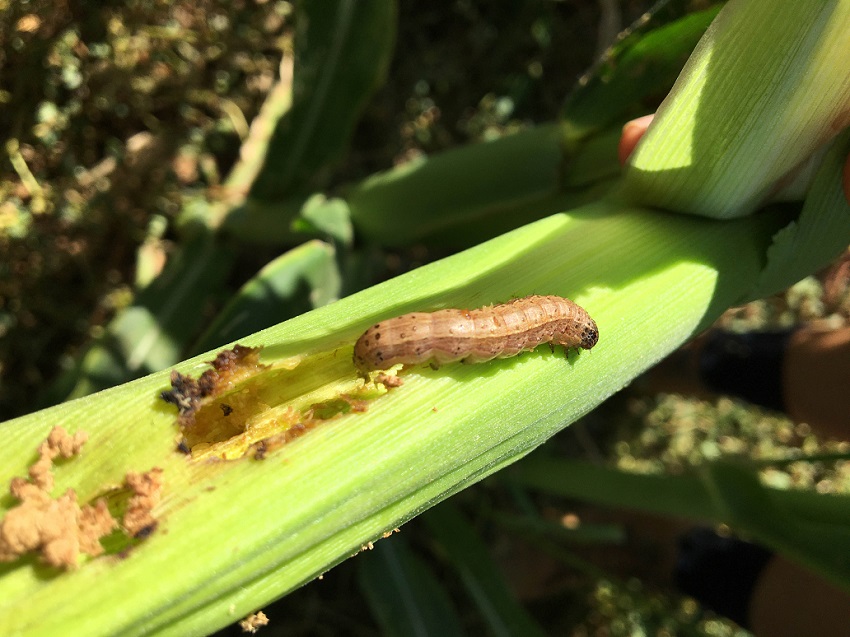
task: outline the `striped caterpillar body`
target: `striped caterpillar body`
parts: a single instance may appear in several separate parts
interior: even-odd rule
[[[412,313],[383,321],[369,328],[357,341],[354,348],[354,365],[362,373],[389,368],[399,363],[409,365],[429,362],[441,364],[459,361],[474,363],[514,356],[523,351],[531,350],[544,343],[563,346],[567,350],[574,348],[590,349],[598,342],[598,326],[584,309],[568,299],[556,296],[540,296],[536,295],[513,300],[507,303],[474,310],[448,309],[427,313]]]

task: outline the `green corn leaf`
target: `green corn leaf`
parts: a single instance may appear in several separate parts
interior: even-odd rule
[[[414,162],[372,177],[355,187],[347,197],[354,226],[362,237],[386,246],[406,245],[445,231],[456,235],[449,245],[469,245],[475,242],[458,235],[457,226],[465,226],[462,230],[480,235],[482,228],[491,232],[488,238],[546,214],[546,203],[558,194],[558,177],[561,161],[557,127],[550,124],[491,141],[473,145]],[[549,208],[548,213],[564,209],[561,201]]]
[[[656,514],[723,523],[799,560],[850,591],[850,567],[845,548],[850,538],[850,496],[777,489],[762,486],[754,470],[726,461],[708,463],[697,471],[678,476],[633,474],[584,462],[535,457],[520,464],[515,476],[526,485],[549,493],[609,506],[634,509]]]
[[[809,274],[826,266],[847,247],[849,238],[847,230],[850,226],[850,208],[841,189],[841,172],[844,159],[850,155],[850,130],[834,140],[813,181],[798,221],[790,224],[775,236],[768,254],[768,263],[752,293],[752,298],[760,298],[786,289]]]
[[[330,166],[346,147],[361,110],[376,88],[381,85],[387,70],[395,39],[396,5],[392,0],[334,0],[325,2],[298,3],[293,99],[292,108],[279,122],[269,143],[265,164],[251,188],[250,197],[264,201],[277,201],[297,190],[303,193],[320,188]]]
[[[199,449],[189,458],[176,451],[175,409],[157,398],[168,385],[168,371],[1,425],[5,438],[0,465],[0,484],[24,472],[37,442],[54,424],[88,431],[92,439],[82,456],[63,465],[55,492],[73,486],[84,503],[122,482],[124,471],[162,467],[167,491],[157,512],[161,528],[127,555],[96,558],[74,572],[35,575],[29,562],[15,563],[0,580],[0,633],[13,634],[201,634],[252,611],[306,581],[425,508],[520,457],[627,383],[741,296],[758,275],[775,222],[770,215],[722,224],[601,203],[573,213],[557,215],[244,339],[244,346],[262,346],[264,367],[232,386],[219,400],[239,405],[232,435],[192,432]],[[482,365],[450,365],[437,370],[413,368],[404,377],[404,385],[383,396],[365,395],[367,412],[341,412],[258,462],[248,446],[282,427],[277,424],[290,407],[297,413],[317,404],[334,405],[362,390],[351,361],[352,344],[361,331],[377,320],[409,311],[452,306],[473,307],[533,292],[567,295],[586,307],[598,323],[602,337],[596,349],[568,359],[547,350]],[[198,376],[211,353],[178,365],[179,371]],[[220,404],[210,404],[209,413],[221,413]],[[215,463],[211,456],[234,458]]]
[[[631,201],[666,209],[723,219],[747,215],[764,203],[817,149],[847,125],[850,106],[850,38],[850,2],[796,2],[789,0],[731,0],[712,23],[630,160],[626,178],[626,193]]]
[[[850,542],[850,529],[843,520],[834,519],[828,522],[821,519],[810,520],[800,516],[794,516],[786,507],[781,495],[761,485],[757,476],[750,470],[730,462],[717,462],[706,466],[702,477],[707,490],[718,511],[734,528],[751,533],[756,539],[796,559],[814,570],[827,576],[837,584],[850,591],[850,559],[845,548]],[[825,498],[834,497],[808,492],[811,502],[806,504],[811,508],[819,508],[819,502]],[[848,498],[841,498],[846,506]]]
[[[353,231],[350,221],[350,215],[348,205],[344,200],[337,198],[328,199],[322,195],[317,195],[312,197],[307,201],[302,209],[300,222],[305,226],[305,230],[322,233],[333,239],[341,245],[350,246],[353,240]]]
[[[657,102],[651,101],[666,95],[700,38],[719,11],[719,6],[682,16],[674,9],[673,14],[659,3],[656,8],[645,15],[610,48],[599,62],[579,83],[564,105],[562,116],[567,125],[564,130],[564,141],[570,147],[586,137],[609,126],[650,111]],[[664,19],[670,22],[659,25]]]

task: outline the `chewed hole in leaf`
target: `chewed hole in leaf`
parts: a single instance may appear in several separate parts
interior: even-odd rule
[[[400,383],[387,382],[384,386],[373,383],[365,385],[352,371],[350,360],[331,351],[284,360],[273,364],[264,364],[259,361],[260,348],[236,347],[220,352],[211,363],[212,368],[205,371],[197,380],[175,371],[171,376],[172,389],[161,393],[161,399],[178,406],[177,425],[180,431],[179,449],[195,460],[203,458],[234,459],[245,457],[264,458],[269,452],[306,433],[322,423],[347,414],[366,411],[368,400],[379,396]]]

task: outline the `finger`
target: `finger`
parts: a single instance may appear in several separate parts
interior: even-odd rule
[[[621,164],[624,165],[633,151],[638,142],[644,134],[655,115],[651,114],[630,121],[624,125],[622,134],[618,148],[618,158]]]

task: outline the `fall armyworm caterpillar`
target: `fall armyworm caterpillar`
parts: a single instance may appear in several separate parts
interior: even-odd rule
[[[354,364],[360,372],[387,369],[397,364],[416,364],[430,361],[437,364],[449,363],[461,360],[470,363],[482,362],[497,358],[511,357],[545,343],[571,348],[591,349],[598,341],[598,326],[584,309],[568,299],[556,296],[542,296],[536,295],[513,300],[507,303],[474,310],[448,309],[427,313],[422,312],[412,313],[383,321],[369,328],[357,341],[354,348]]]

